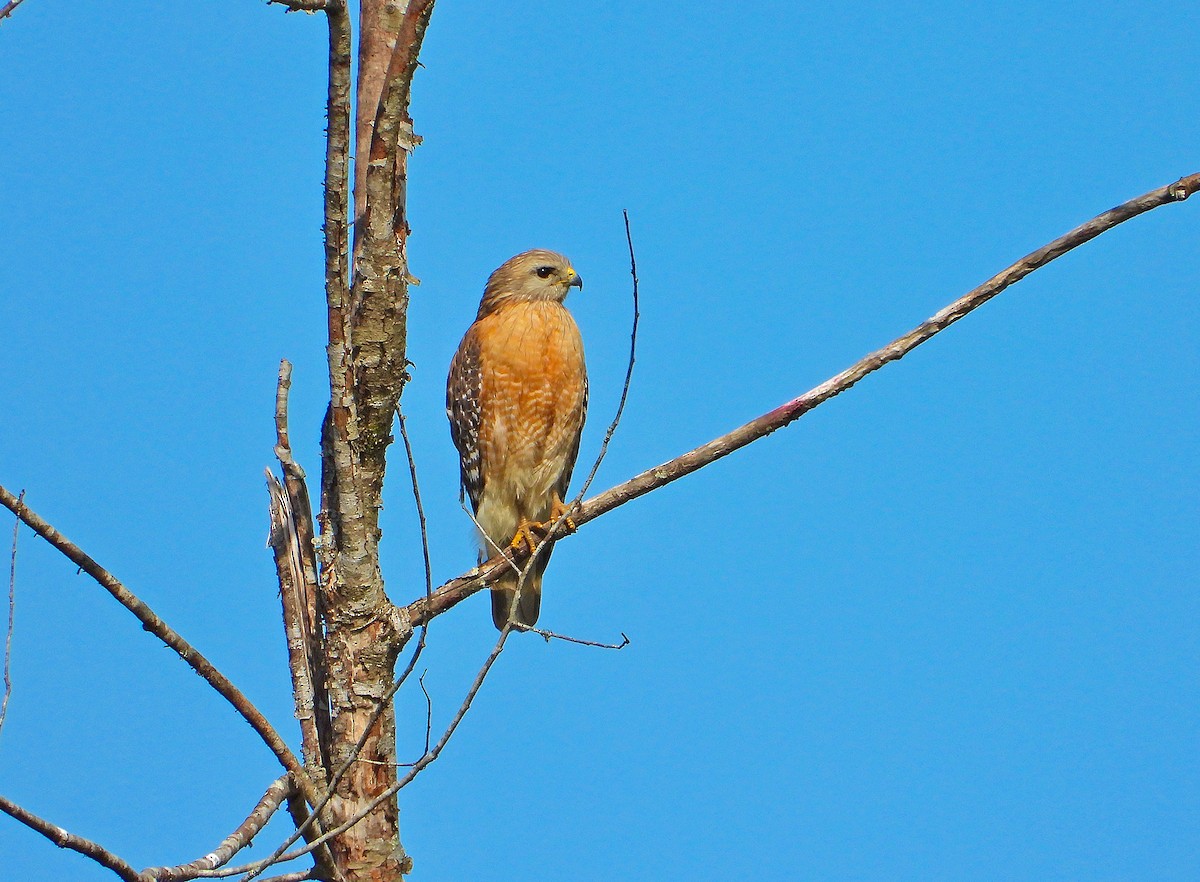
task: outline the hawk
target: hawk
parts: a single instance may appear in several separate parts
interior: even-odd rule
[[[461,483],[469,498],[484,536],[481,560],[496,550],[527,546],[531,553],[547,527],[567,510],[564,501],[577,456],[587,407],[588,387],[581,334],[564,301],[571,287],[582,288],[582,280],[565,256],[548,250],[530,250],[505,261],[488,279],[475,321],[466,332],[452,360],[447,385],[447,407],[452,439],[459,453]],[[542,576],[551,553],[548,546],[538,556],[521,586],[513,623],[533,627],[540,609]],[[517,587],[517,574],[509,572],[492,585],[492,614],[497,629],[506,626]]]

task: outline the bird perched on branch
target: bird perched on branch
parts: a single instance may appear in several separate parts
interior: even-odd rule
[[[581,333],[563,301],[572,287],[582,288],[582,280],[565,256],[548,250],[530,250],[505,261],[488,279],[475,321],[466,332],[451,363],[447,385],[447,409],[453,441],[459,452],[461,480],[484,536],[481,560],[500,550],[526,548],[532,553],[550,526],[567,512],[564,500],[577,456],[587,406],[588,388]],[[492,613],[496,628],[503,628],[511,615],[515,624],[534,626],[540,609],[542,575],[550,555],[550,546],[540,550],[522,583],[514,571],[503,575],[492,587]]]

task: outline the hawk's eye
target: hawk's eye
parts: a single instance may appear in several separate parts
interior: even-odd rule
[[[550,277],[554,271],[552,266],[544,266],[537,268],[536,273],[539,277],[544,279]]]

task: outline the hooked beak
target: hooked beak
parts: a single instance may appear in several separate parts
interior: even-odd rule
[[[583,286],[583,281],[581,276],[572,269],[570,280],[568,283],[568,287],[576,287],[582,290]]]

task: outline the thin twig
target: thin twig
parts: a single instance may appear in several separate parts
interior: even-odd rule
[[[260,882],[303,882],[320,878],[317,874],[317,870],[315,867],[307,870],[283,874],[276,876],[265,878]]]
[[[507,562],[507,567],[520,577],[522,571],[508,551],[513,550],[511,546],[507,551],[489,537],[477,519],[475,514],[466,504],[463,498],[460,484],[460,497],[459,501],[460,507],[468,516],[486,544],[492,548],[496,556],[489,560],[497,560],[502,559]],[[481,559],[480,566],[485,563]]]
[[[620,650],[631,643],[629,639],[622,631],[621,635],[622,639],[620,644],[598,642],[562,635],[551,631],[517,623],[513,629],[529,633],[533,633],[543,637],[548,642],[554,639],[575,644],[613,650]]]
[[[12,690],[11,670],[12,641],[14,630],[15,600],[15,583],[17,550],[20,521],[19,516],[14,523],[11,547],[10,574],[8,597],[8,611],[3,663],[3,679],[4,687],[3,698],[0,702],[0,730],[6,718],[6,714]],[[23,506],[24,490],[22,488],[16,502],[19,507]]]
[[[5,797],[0,796],[0,810],[42,835],[59,847],[69,849],[87,857],[114,872],[125,882],[139,882],[139,874],[130,864],[97,843],[71,833],[30,812]]]
[[[691,473],[791,423],[819,405],[854,386],[861,379],[889,363],[899,359],[1021,279],[1069,251],[1128,220],[1154,208],[1184,200],[1200,190],[1200,174],[1193,174],[1115,207],[1027,255],[896,340],[804,394],[734,430],[585,501],[570,517],[578,527],[628,502]],[[499,555],[436,589],[431,598],[419,598],[405,608],[414,627],[439,615],[495,580],[509,564]]]
[[[280,5],[285,7],[285,13],[302,11],[312,13],[326,10],[330,8],[330,0],[267,0],[267,5]]]
[[[307,870],[283,874],[271,877],[261,880],[261,882],[305,882],[305,880],[311,880],[320,878],[317,874],[317,870],[315,867]]]
[[[241,691],[203,655],[169,626],[146,604],[124,586],[119,580],[1,485],[0,502],[35,532],[96,581],[141,622],[144,629],[160,639],[223,697],[250,725],[276,756],[284,767],[295,775],[300,790],[310,802],[315,802],[318,796],[298,760],[267,719]]]
[[[255,807],[243,822],[210,853],[190,863],[173,867],[158,867],[145,869],[141,875],[148,882],[177,882],[198,878],[201,872],[216,869],[227,863],[236,853],[249,845],[256,834],[260,832],[293,789],[289,775],[284,775],[271,784]]]
[[[0,21],[1,21],[11,15],[12,13],[24,0],[11,0],[2,8],[0,8]]]
[[[419,685],[425,697],[427,705],[427,721],[424,752],[428,754],[430,747],[432,724],[432,700],[430,694],[426,688],[424,682],[424,678],[428,671],[424,671],[419,679]]]
[[[630,350],[627,368],[617,410],[606,432],[596,459],[573,504],[578,505],[590,487],[606,454],[610,442],[621,420],[629,392],[636,356],[636,347],[640,315],[639,304],[639,284],[634,247],[632,241],[628,211],[622,210],[629,253],[632,285],[633,319],[630,340]]]
[[[408,461],[412,490],[419,522],[425,574],[426,592],[427,597],[431,595],[433,590],[427,523],[420,493],[416,465],[411,442],[407,432],[405,418],[397,402],[396,411],[398,422]]]

